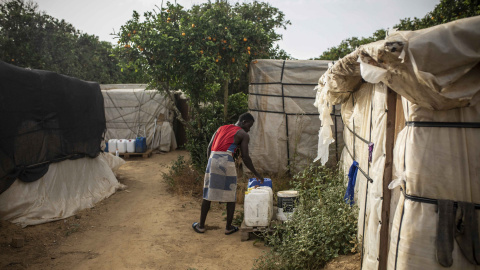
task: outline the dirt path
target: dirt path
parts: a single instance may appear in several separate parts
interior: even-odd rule
[[[223,205],[213,204],[206,223],[212,228],[204,234],[193,233],[191,224],[199,218],[200,201],[189,198],[180,198],[168,193],[166,184],[162,180],[162,173],[167,171],[167,165],[179,155],[188,156],[187,152],[175,151],[170,153],[153,155],[150,159],[135,158],[130,160],[119,169],[118,176],[120,182],[127,185],[127,189],[116,193],[93,208],[83,211],[74,217],[63,220],[22,229],[6,222],[0,222],[0,267],[10,269],[210,269],[250,269],[255,258],[268,249],[260,243],[254,245],[254,241],[240,242],[240,232],[229,236],[224,235],[224,226]],[[12,235],[20,235],[26,238],[25,246],[21,248],[8,247]]]

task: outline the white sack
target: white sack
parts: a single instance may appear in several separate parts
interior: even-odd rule
[[[51,164],[47,173],[42,178],[28,184],[17,179],[7,190],[0,195],[0,219],[7,220],[24,226],[39,224],[66,218],[71,216],[81,210],[92,207],[97,203],[113,194],[116,190],[123,187],[117,180],[111,168],[117,168],[125,162],[119,158],[107,153],[102,153],[96,158],[84,158],[73,160],[67,160],[60,162]]]

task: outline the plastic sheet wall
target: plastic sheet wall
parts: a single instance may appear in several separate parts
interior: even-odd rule
[[[403,107],[407,124],[398,136],[394,150],[395,180],[391,185],[393,189],[401,194],[396,210],[392,226],[388,262],[388,269],[446,269],[437,262],[437,250],[436,245],[439,220],[438,207],[438,200],[449,200],[457,202],[467,202],[476,204],[476,211],[477,225],[480,223],[480,103],[474,106],[443,111],[435,111],[421,107],[403,99]],[[454,247],[452,254],[453,263],[450,269],[460,269],[465,270],[480,269],[479,265],[475,265],[469,262],[462,253],[457,241],[453,240]],[[478,123],[475,128],[468,123]],[[456,215],[461,214],[459,208]],[[426,123],[431,123],[424,126],[419,126]]]
[[[317,154],[318,130],[321,124],[317,109],[313,105],[316,93],[314,89],[320,76],[327,70],[329,61],[298,61],[268,60],[257,60],[251,65],[250,74],[249,99],[249,110],[256,119],[255,123],[250,132],[250,155],[255,165],[259,170],[274,173],[286,171],[289,165],[295,170],[299,170],[310,163]],[[339,118],[339,108],[331,111],[333,120],[338,124],[337,132],[342,133],[342,125]],[[332,163],[338,162],[336,149],[342,149],[338,142],[331,146]]]
[[[106,139],[133,139],[139,136],[147,138],[147,147],[151,149],[159,149],[163,151],[170,151],[176,149],[176,142],[172,127],[173,113],[169,108],[170,102],[156,90],[145,90],[143,85],[101,85],[102,92],[105,102],[105,111],[107,132],[106,133]]]
[[[359,171],[357,175],[354,200],[359,207],[358,230],[358,236],[363,246],[362,259],[362,269],[378,269],[381,221],[381,213],[383,193],[383,177],[385,162],[385,140],[386,118],[386,86],[382,84],[363,84],[358,91],[354,92],[348,101],[342,104],[342,118],[345,126],[344,135],[345,147],[342,154],[342,166],[347,173],[354,160],[358,162]],[[373,142],[372,159],[369,163],[369,146]]]

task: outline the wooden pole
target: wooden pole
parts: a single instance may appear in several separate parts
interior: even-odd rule
[[[387,270],[387,263],[389,244],[389,224],[390,212],[391,192],[388,187],[389,184],[392,180],[393,158],[393,150],[395,142],[395,132],[396,112],[397,94],[389,88],[387,88],[387,109],[386,142],[386,157],[383,178],[383,195],[381,217],[380,243],[379,258],[379,270]]]

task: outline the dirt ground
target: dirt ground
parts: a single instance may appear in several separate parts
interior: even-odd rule
[[[224,236],[224,205],[214,203],[207,219],[208,231],[204,234],[196,234],[190,225],[200,217],[200,200],[189,197],[179,197],[169,193],[166,184],[162,179],[162,172],[168,171],[167,166],[180,155],[188,156],[186,151],[175,151],[169,153],[152,155],[149,159],[131,158],[117,172],[118,180],[127,186],[125,190],[117,192],[91,209],[87,209],[68,219],[22,228],[5,221],[0,221],[0,269],[199,269],[251,269],[254,259],[269,249],[260,242],[252,241],[240,242],[240,233]],[[359,269],[359,255],[339,257],[324,269],[338,269],[349,270]],[[10,245],[13,237],[25,238],[24,247],[15,248]]]

